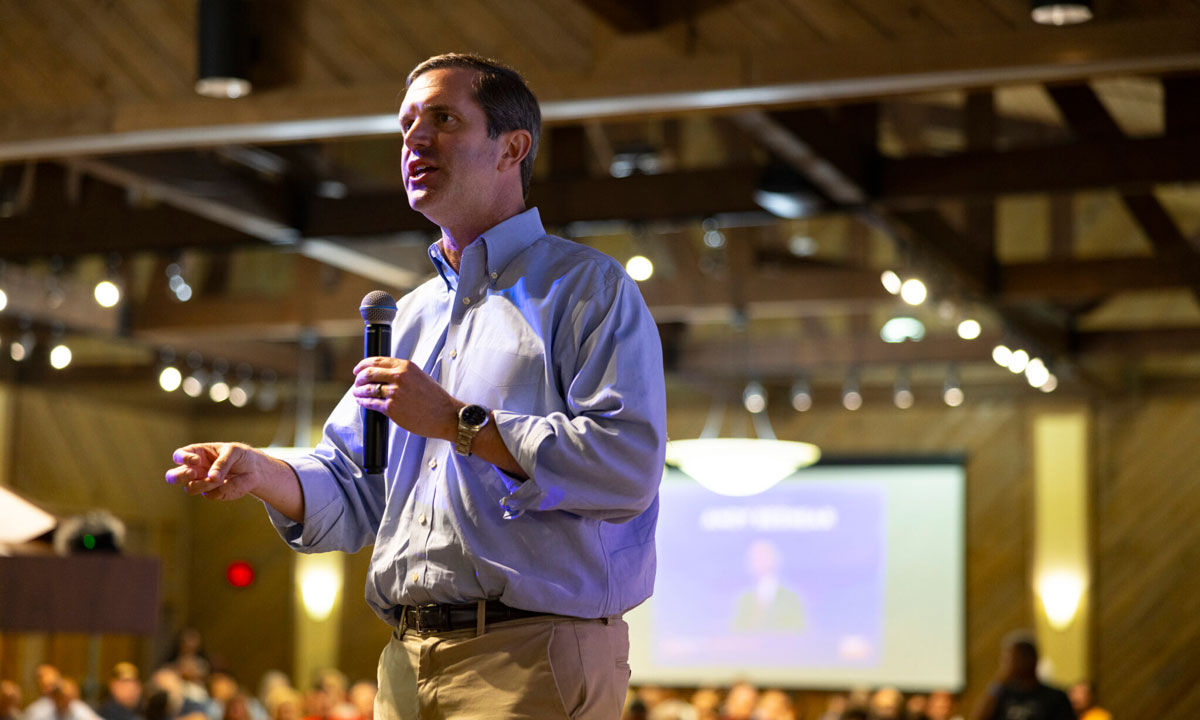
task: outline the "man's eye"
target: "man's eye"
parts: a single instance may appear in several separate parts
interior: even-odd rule
[[[437,120],[441,123],[445,123],[449,122],[454,118],[448,113],[443,112],[437,114]]]

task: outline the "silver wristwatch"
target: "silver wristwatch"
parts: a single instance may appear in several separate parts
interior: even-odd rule
[[[465,406],[459,410],[458,417],[457,436],[455,450],[457,454],[465,456],[470,454],[472,442],[477,434],[488,422],[490,418],[489,410],[479,405],[471,404]]]

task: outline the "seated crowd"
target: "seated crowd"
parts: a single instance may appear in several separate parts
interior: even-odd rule
[[[312,688],[302,694],[280,670],[265,673],[255,694],[240,684],[233,674],[221,668],[212,669],[201,651],[198,639],[185,633],[171,660],[143,678],[135,665],[120,661],[108,673],[106,690],[94,706],[81,700],[79,684],[48,663],[37,666],[33,680],[37,697],[23,704],[21,685],[9,679],[0,679],[0,720],[373,720],[376,686],[366,679],[349,685],[343,672],[326,669],[313,678]],[[894,687],[829,694],[760,689],[748,682],[738,682],[727,688],[671,689],[652,686],[631,687],[621,720],[963,720],[958,698],[947,691],[903,694]],[[1001,696],[1034,697],[1042,686],[1032,679],[1037,650],[1031,648],[1025,670],[1028,692],[1012,673],[1014,655],[1009,652],[1001,673],[972,717],[993,717]],[[1089,686],[1082,683],[1071,689],[1070,706],[1061,691],[1049,690],[1062,698],[1063,710],[1053,717],[1077,717],[1081,720],[1110,720],[1108,713],[1094,706]]]

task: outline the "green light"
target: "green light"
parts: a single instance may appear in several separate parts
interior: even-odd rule
[[[94,549],[96,545],[96,541],[94,536],[90,534],[85,534],[83,538],[83,543],[84,547],[88,550]]]

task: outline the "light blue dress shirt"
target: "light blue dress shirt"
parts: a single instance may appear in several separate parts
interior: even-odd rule
[[[303,552],[354,551],[375,542],[366,588],[367,603],[387,622],[397,622],[398,606],[496,599],[516,608],[590,618],[617,616],[645,600],[653,589],[659,485],[663,474],[666,418],[662,352],[657,329],[637,287],[617,261],[595,250],[545,233],[537,209],[530,209],[495,226],[465,248],[457,275],[434,244],[429,254],[439,274],[400,299],[393,327],[393,355],[417,363],[457,399],[491,408],[501,439],[530,478],[522,482],[475,456],[457,456],[452,442],[422,438],[391,424],[387,471],[381,475],[363,475],[361,411],[348,391],[327,421],[322,441],[312,454],[291,462],[300,480],[305,500],[305,522],[296,524],[268,507],[277,530],[292,547]]]

